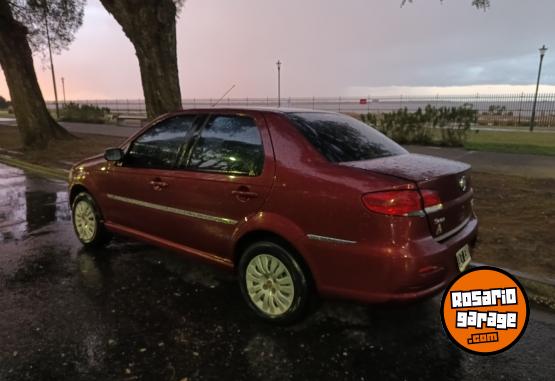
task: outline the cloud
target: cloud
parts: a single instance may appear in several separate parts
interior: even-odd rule
[[[419,89],[456,86],[497,85],[534,85],[536,80],[539,56],[537,50],[543,43],[554,48],[546,55],[541,84],[555,86],[555,25],[552,21],[555,5],[554,0],[493,0],[491,8],[486,12],[476,10],[469,0],[417,0],[401,8],[398,0],[289,0],[271,1],[249,0],[188,0],[178,20],[178,57],[182,95],[187,98],[218,97],[235,83],[231,97],[275,97],[277,90],[277,74],[275,63],[279,57],[282,62],[282,95],[287,96],[333,96],[346,95],[354,88],[381,88],[385,89],[414,87]],[[132,46],[116,23],[97,0],[90,0],[87,5],[85,22],[70,50],[55,57],[58,75],[66,77],[69,98],[142,98],[139,68]],[[39,80],[46,98],[52,99],[52,87],[48,72],[37,66]],[[0,74],[0,95],[8,92]]]

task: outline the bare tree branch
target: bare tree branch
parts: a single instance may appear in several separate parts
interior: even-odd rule
[[[490,0],[472,0],[472,5],[478,9],[483,9],[485,12],[490,5]],[[401,0],[401,7],[403,7],[407,2],[410,3],[411,3],[415,0]],[[442,2],[443,2],[443,0],[439,0]]]

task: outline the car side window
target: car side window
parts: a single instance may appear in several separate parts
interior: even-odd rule
[[[175,167],[178,158],[188,138],[192,132],[194,127],[195,115],[180,115],[162,121],[149,129],[132,143],[128,152],[125,157],[124,162],[124,166],[143,168],[170,169]]]
[[[193,170],[224,173],[251,176],[257,176],[262,172],[264,160],[264,152],[260,132],[255,122],[251,117],[236,115],[220,115],[211,117],[200,133],[197,141],[193,146],[188,163],[184,163],[182,167]]]

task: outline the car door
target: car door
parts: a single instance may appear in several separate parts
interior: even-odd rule
[[[171,204],[172,200],[168,199],[169,191],[173,185],[171,181],[173,172],[177,163],[185,152],[186,144],[193,134],[198,116],[193,114],[184,114],[167,118],[155,124],[130,143],[122,162],[109,167],[105,176],[101,178],[102,183],[99,188],[104,190],[104,211],[107,221],[133,233],[141,233],[163,238],[167,227],[167,213],[164,209],[165,205]]]
[[[273,153],[270,138],[263,115],[259,112],[241,113],[230,111],[222,111],[210,115],[190,143],[187,155],[183,157],[179,164],[179,170],[173,174],[172,182],[176,185],[167,191],[171,193],[172,207],[181,212],[171,215],[173,230],[170,238],[176,242],[202,252],[222,257],[229,247],[232,235],[238,224],[246,220],[260,210],[271,189],[275,169]]]

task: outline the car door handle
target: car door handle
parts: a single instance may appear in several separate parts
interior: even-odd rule
[[[247,190],[239,189],[237,190],[232,191],[232,194],[236,196],[240,201],[246,201],[247,199],[254,198],[258,197],[258,193]]]
[[[160,179],[155,179],[150,181],[150,185],[153,186],[154,190],[155,190],[159,191],[168,186],[168,183],[165,182]]]

